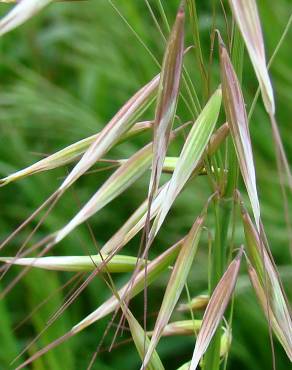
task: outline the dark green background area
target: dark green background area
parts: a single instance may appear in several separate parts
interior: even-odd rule
[[[0,173],[1,177],[28,165],[41,158],[41,153],[51,153],[76,141],[99,131],[128,98],[159,71],[150,57],[106,0],[54,3],[28,22],[0,39]],[[0,369],[9,369],[9,363],[23,347],[41,331],[50,316],[62,303],[66,293],[58,292],[17,331],[12,329],[37,306],[70,278],[72,274],[33,270],[28,273],[0,304]],[[256,163],[258,186],[263,219],[274,256],[289,297],[291,297],[292,276],[288,237],[284,216],[281,192],[279,185],[269,121],[260,98],[250,126]],[[249,281],[243,269],[237,287],[233,327],[233,341],[228,363],[228,369],[270,370],[272,366],[267,324],[249,285]],[[62,168],[25,179],[0,189],[0,240],[4,239],[39,205],[56,189],[70,168]],[[152,249],[151,259],[186,234],[211,191],[207,179],[202,177],[191,183],[175,204]],[[110,318],[105,318],[35,362],[31,368],[37,370],[79,370],[87,367]],[[276,97],[277,117],[288,159],[292,161],[291,119],[292,115],[291,29],[271,68],[271,74]],[[89,221],[97,242],[100,247],[123,223],[147,195],[148,174]],[[66,194],[35,236],[34,241],[63,226],[108,177],[108,173],[101,172],[82,177]],[[76,301],[30,350],[29,355],[64,333],[102,303],[111,294],[102,279],[98,277]],[[116,5],[158,59],[162,59],[164,44],[142,0],[117,0]],[[290,0],[262,0],[258,2],[262,22],[268,60],[275,48],[292,10]],[[137,369],[140,361],[134,346],[132,342],[98,356],[93,369],[101,370]],[[158,350],[167,370],[172,370],[191,358],[194,345],[192,338],[176,337],[161,340]],[[97,252],[86,226],[81,226],[53,250],[56,255],[88,254]],[[189,288],[192,296],[207,290],[207,234],[204,233],[189,279]],[[210,46],[210,30],[212,23],[212,1],[197,1],[200,30],[204,57],[208,58]],[[153,326],[155,315],[159,309],[168,275],[164,274],[149,290],[149,327]],[[149,132],[120,145],[108,155],[112,158],[127,158],[152,137]],[[248,58],[245,53],[243,77],[243,88],[248,109],[257,88],[257,82]],[[200,77],[193,51],[189,52],[185,59],[201,99]],[[275,339],[277,370],[286,370],[290,365],[283,350]],[[17,238],[2,252],[6,255],[14,255],[27,234],[28,230]],[[178,0],[163,0],[170,23],[174,18]],[[143,317],[143,297],[139,296],[132,301],[131,306],[137,317]],[[225,26],[219,2],[215,1],[217,8],[216,26],[226,37]],[[124,251],[136,256],[140,240],[137,236]],[[21,269],[13,267],[1,283],[3,289]],[[213,72],[213,90],[219,82],[216,49]],[[178,110],[183,122],[191,118],[180,100]],[[182,144],[180,140],[170,148],[171,155],[177,155]],[[244,240],[239,222],[235,237],[238,245]],[[114,277],[119,287],[127,280],[128,275]],[[109,346],[115,330],[113,326],[103,345]],[[190,25],[187,21],[186,45],[191,45]],[[1,3],[0,12],[4,15],[11,7]],[[152,120],[154,111],[150,109],[143,118]],[[189,316],[175,313],[172,319],[181,319]],[[116,342],[129,338],[128,332],[124,333]],[[159,18],[156,0],[151,0],[154,9]],[[208,225],[212,232],[213,219],[209,216]],[[186,300],[187,293],[183,292],[182,300]],[[170,175],[163,175],[164,182]]]

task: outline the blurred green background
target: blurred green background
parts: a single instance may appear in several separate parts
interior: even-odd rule
[[[4,176],[41,158],[43,153],[49,153],[99,131],[125,101],[141,86],[159,71],[151,58],[106,0],[54,3],[27,23],[0,39],[0,175]],[[37,271],[33,270],[28,273],[0,304],[0,369],[10,369],[9,363],[31,339],[41,331],[49,318],[62,303],[70,288],[53,294],[73,274]],[[258,185],[263,217],[272,250],[289,297],[292,292],[292,275],[288,236],[284,219],[282,200],[278,180],[269,122],[260,99],[251,121],[251,133],[256,161]],[[243,271],[237,287],[233,328],[233,341],[228,363],[228,369],[272,369],[267,325]],[[69,168],[60,169],[36,175],[0,189],[0,240],[2,240],[57,188]],[[68,370],[86,369],[110,318],[106,318],[33,363],[32,369]],[[201,178],[191,184],[176,203],[152,250],[151,258],[184,236],[210,193],[206,178]],[[291,96],[292,92],[291,29],[271,68],[271,74],[276,96],[277,116],[288,158],[292,160],[291,123],[292,111]],[[97,242],[101,246],[121,225],[146,196],[148,176],[146,176],[89,221]],[[31,348],[30,354],[64,333],[103,302],[111,293],[102,280],[98,277],[77,300]],[[64,196],[35,237],[37,240],[64,225],[107,177],[108,173],[102,172],[85,176]],[[118,8],[161,62],[164,45],[143,0],[117,0]],[[292,12],[290,0],[259,0],[259,4],[268,58],[272,53]],[[99,370],[122,369],[138,369],[139,359],[131,342],[109,352],[104,352],[97,357],[94,368]],[[158,348],[167,369],[175,369],[192,356],[193,338],[177,337],[161,340]],[[95,253],[95,248],[86,226],[81,226],[55,248],[54,253],[60,255]],[[207,243],[205,234],[196,258],[189,281],[189,288],[192,296],[207,290]],[[207,61],[209,53],[213,1],[198,2],[199,23],[204,55]],[[149,328],[153,325],[167,278],[165,273],[149,290]],[[246,54],[244,60],[243,84],[246,103],[249,108],[257,87],[257,82]],[[152,137],[147,133],[112,150],[110,157],[127,158]],[[199,92],[200,88],[199,74],[193,52],[189,52],[186,61]],[[275,340],[277,370],[288,369],[289,363],[283,351]],[[171,23],[174,19],[178,0],[162,0],[166,13]],[[5,255],[14,255],[28,231],[15,239],[4,251]],[[219,1],[215,1],[217,10],[216,25],[225,35],[225,25]],[[51,297],[26,323],[15,331],[15,327],[47,297]],[[132,300],[132,306],[138,317],[143,315],[142,296]],[[3,289],[21,269],[13,267],[0,284]],[[140,240],[137,236],[125,250],[134,256],[137,252]],[[184,121],[191,118],[180,101],[179,113]],[[215,55],[213,89],[218,81],[218,69]],[[191,44],[190,26],[187,22],[186,46]],[[156,0],[151,0],[153,8],[161,24]],[[11,7],[1,3],[0,11],[3,16]],[[119,287],[128,276],[114,277]],[[105,340],[105,346],[110,345],[114,327]],[[238,243],[242,242],[242,231],[238,228],[236,235]],[[171,148],[171,154],[178,154],[179,144]],[[153,111],[149,110],[144,119],[153,119]],[[129,337],[126,331],[117,343]],[[175,313],[174,319],[188,317]],[[212,218],[208,225],[212,231]],[[228,3],[224,1],[228,13]],[[181,300],[186,300],[185,292]]]

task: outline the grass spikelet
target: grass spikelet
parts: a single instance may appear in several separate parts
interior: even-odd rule
[[[152,156],[152,144],[149,144],[143,148],[131,157],[120,167],[110,177],[87,203],[83,207],[69,223],[56,233],[54,240],[54,243],[58,243],[67,235],[79,225],[84,222],[107,204],[137,180],[150,167]]]
[[[147,285],[151,284],[160,274],[168,268],[174,260],[178,254],[182,244],[184,240],[181,240],[173,246],[168,249],[163,253],[152,261],[147,265],[147,272],[146,281]],[[97,309],[79,323],[72,328],[72,332],[76,333],[82,330],[96,321],[107,315],[115,310],[118,306],[119,302],[114,295],[109,299]],[[144,286],[145,274],[145,270],[143,269],[138,272],[134,281],[131,280],[127,283],[118,291],[119,297],[124,300],[126,299],[126,294],[132,297],[139,293],[143,290]]]
[[[231,296],[235,287],[239,271],[242,253],[242,249],[231,263],[219,282],[211,297],[203,317],[201,329],[198,335],[190,367],[190,370],[195,370],[197,367],[201,358],[205,352],[222,318]]]
[[[194,0],[163,0],[78,2],[70,3],[66,0],[3,0],[3,14],[0,18],[1,55],[0,126],[2,140],[0,162],[0,191],[2,218],[0,222],[0,278],[2,289],[0,293],[0,368],[74,370],[91,357],[87,370],[104,367],[129,369],[138,364],[138,369],[162,370],[181,366],[178,370],[225,370],[238,365],[252,369],[257,361],[262,368],[287,369],[292,359],[292,316],[286,293],[290,296],[288,251],[284,247],[291,238],[289,192],[292,188],[291,170],[284,149],[289,150],[289,79],[289,46],[287,37],[292,21],[286,0],[273,3],[273,10],[263,1],[261,5],[255,0],[213,0],[208,3]],[[260,334],[248,342],[253,349],[241,347],[248,325]],[[276,267],[262,221],[278,246]],[[265,26],[267,45],[276,47],[267,66],[261,23]],[[262,320],[266,316],[272,356],[267,356]],[[276,176],[272,147],[268,137],[268,117],[271,123],[278,171]],[[281,187],[287,231],[281,216],[278,183]],[[250,210],[248,215],[237,189],[242,187]],[[240,277],[242,253],[248,266]],[[59,256],[52,252],[54,245],[62,241]],[[274,90],[269,69],[274,60]],[[5,34],[27,20],[27,24],[10,34]],[[218,54],[213,52],[217,33],[219,40]],[[250,323],[239,319],[249,315],[255,316]],[[186,352],[189,343],[193,343],[191,354],[184,358]],[[232,330],[237,336],[231,353]],[[240,294],[235,296],[235,286],[240,283]],[[254,300],[250,299],[250,284],[255,293]],[[57,172],[69,171],[59,180]],[[52,2],[47,14],[41,9]],[[284,148],[279,129],[285,134]],[[206,246],[198,255],[198,244]],[[25,166],[19,168],[19,163],[27,158]],[[136,92],[125,97],[138,84]],[[88,329],[94,323],[98,332]],[[253,111],[255,126],[250,127]],[[99,252],[88,251],[88,244]],[[245,246],[237,248],[243,237]],[[275,100],[279,100],[279,110],[275,108]],[[58,182],[51,195],[51,185]],[[245,110],[251,101],[248,117]],[[208,232],[201,241],[202,230]],[[202,202],[207,204],[199,214]],[[75,252],[80,246],[85,253]],[[283,126],[278,126],[277,119],[281,119]],[[81,189],[81,207],[78,195]],[[100,355],[115,350],[109,355]]]
[[[159,74],[143,87],[127,101],[127,102],[116,114],[104,128],[86,151],[82,157],[57,190],[26,220],[0,245],[0,249],[2,248],[17,234],[48,204],[50,205],[50,212],[64,192],[81,176],[124,135],[128,132],[144,111],[152,102],[155,96],[157,87],[159,82]]]
[[[56,271],[63,271],[80,272],[91,271],[93,270],[103,263],[103,258],[99,255],[93,255],[89,256],[60,256],[32,258],[17,258],[17,259],[10,257],[0,257],[0,261],[9,264],[25,266],[30,266],[38,268]],[[123,255],[115,255],[106,265],[106,269],[109,273],[117,273],[133,271],[137,263],[137,258],[135,257]],[[105,270],[103,267],[101,271]]]
[[[146,199],[129,218],[125,223],[108,241],[101,250],[102,254],[107,254],[114,250],[119,250],[119,248],[128,243],[145,225],[147,214],[148,200]],[[224,141],[229,132],[229,128],[227,123],[225,123],[212,135],[208,146],[206,150],[208,155],[214,154],[219,147]],[[157,193],[150,210],[149,219],[153,219],[161,208],[164,199],[170,182],[169,181],[163,185]],[[199,161],[193,172],[198,171],[203,166],[203,162]],[[176,165],[177,167],[177,160]]]
[[[248,121],[244,101],[239,82],[226,49],[219,34],[220,61],[223,101],[225,110],[235,148],[242,176],[248,192],[254,215],[258,229],[260,224],[260,207],[257,192],[255,170],[251,142],[248,125]]]
[[[201,294],[203,295],[199,295],[191,299],[191,300],[189,303],[181,304],[178,306],[177,311],[183,312],[191,310],[195,310],[204,309],[207,305],[209,301],[209,296],[205,294]]]
[[[248,269],[249,277],[258,299],[262,307],[268,322],[270,323],[278,339],[285,350],[288,357],[292,362],[292,350],[291,343],[287,342],[287,338],[279,325],[278,320],[274,313],[274,311],[270,309],[269,304],[269,298],[265,292],[265,290],[262,285],[259,279],[256,271],[249,262],[248,264]]]
[[[145,225],[147,216],[148,202],[147,198],[136,210],[128,219],[123,225],[106,243],[101,249],[101,253],[106,254],[118,249],[127,244]],[[150,220],[155,216],[161,207],[162,202],[164,198],[168,182],[160,188],[156,194],[156,196],[152,204],[149,216]]]
[[[161,72],[157,98],[156,110],[154,124],[153,154],[152,171],[149,186],[149,194],[152,199],[158,188],[164,160],[170,139],[170,135],[175,115],[178,97],[183,62],[184,44],[184,26],[185,14],[183,1],[180,6],[171,32],[169,38],[164,56]]]
[[[286,352],[292,362],[292,323],[291,314],[287,298],[281,284],[280,278],[275,266],[275,264],[269,251],[254,227],[250,218],[247,212],[243,210],[242,215],[248,255],[252,266],[249,269],[250,273],[250,277],[260,302],[264,308],[264,312],[272,319],[270,320],[272,328]]]
[[[220,343],[220,357],[223,358],[227,355],[231,345],[232,339],[232,334],[230,328],[222,327],[223,333],[221,336]],[[185,332],[186,334],[189,329],[189,333],[190,335],[191,328],[191,324],[193,324],[193,330],[192,334],[194,334],[194,325],[196,326],[199,331],[202,325],[202,320],[195,320],[195,323],[193,320],[189,320],[184,322],[179,323],[179,327],[180,325],[184,327],[185,327]],[[177,370],[188,370],[190,369],[191,361],[189,361],[178,368]],[[201,367],[204,368],[205,363],[203,359],[200,362]]]
[[[117,292],[118,296],[114,295],[112,296],[102,304],[94,311],[77,324],[73,326],[71,330],[34,354],[34,355],[21,364],[17,369],[23,368],[47,352],[80,332],[89,326],[113,312],[119,307],[121,300],[125,301],[128,296],[133,297],[142,291],[145,285],[145,269],[141,269],[136,276],[134,281],[130,280]],[[149,285],[163,272],[167,270],[177,256],[183,243],[184,238],[161,254],[147,265],[147,269],[146,284]]]
[[[159,81],[159,75],[158,75],[142,88],[124,105],[104,128],[96,139],[87,150],[79,161],[66,178],[59,188],[58,191],[62,193],[64,191],[69,187],[81,176],[114,145],[114,143],[132,127],[138,118],[151,103],[155,95]]]
[[[7,177],[0,179],[0,186],[3,186],[15,181],[16,181],[40,172],[47,171],[66,165],[78,159],[89,147],[93,142],[97,140],[99,133],[74,143],[43,159],[27,167],[9,175]],[[140,122],[135,124],[133,128],[120,137],[116,144],[122,141],[126,140],[131,137],[148,129],[152,126],[152,121],[146,121],[144,122]]]
[[[150,340],[146,334],[145,338],[145,333],[143,329],[139,323],[126,306],[121,302],[121,307],[124,314],[128,322],[132,337],[140,357],[143,361],[144,354],[144,350],[149,348]],[[149,370],[164,370],[163,365],[156,351],[153,351],[151,358],[146,369]]]
[[[261,90],[263,101],[267,111],[274,115],[275,112],[275,107],[273,90],[268,73],[266,62],[264,43],[260,21],[257,6],[255,0],[229,0],[229,1],[234,17],[241,32],[248,52],[256,74]]]
[[[0,20],[0,36],[1,36],[10,31],[16,28],[25,22],[43,8],[49,4],[53,0],[22,0],[15,5],[9,13]]]
[[[184,287],[194,258],[196,253],[202,227],[205,218],[204,214],[197,218],[185,240],[178,256],[168,283],[156,322],[150,344],[146,353],[142,368],[146,368],[154,350],[155,349],[162,334],[164,328],[167,324],[177,302]]]
[[[161,335],[164,336],[188,335],[192,335],[196,334],[199,330],[201,326],[202,320],[181,320],[183,321],[178,321],[172,322],[168,324],[164,327]],[[153,335],[153,332],[149,332],[149,336]]]
[[[153,224],[150,234],[150,241],[154,238],[161,226],[165,218],[177,196],[188,180],[196,167],[200,161],[209,141],[217,121],[221,105],[221,95],[222,97],[221,89],[217,89],[211,97],[194,124],[187,138],[180,155],[175,170],[171,179],[160,211],[157,215]]]
[[[286,173],[290,189],[292,191],[292,176],[288,161],[285,152],[275,117],[275,103],[273,90],[266,62],[264,42],[262,32],[256,1],[254,0],[229,0],[236,21],[241,32],[258,80],[265,108],[270,117],[274,141],[275,141],[278,170],[280,172],[284,170]],[[281,180],[282,191],[285,192],[283,180]]]

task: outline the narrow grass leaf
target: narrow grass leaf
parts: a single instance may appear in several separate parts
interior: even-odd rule
[[[77,272],[92,271],[102,264],[104,260],[100,255],[92,255],[90,256],[58,256],[34,258],[19,258],[15,259],[14,257],[0,257],[0,261],[9,264],[25,266],[31,266],[37,268],[58,271],[66,271]],[[137,263],[137,258],[135,257],[123,255],[116,255],[106,264],[106,268],[102,268],[101,271],[105,270],[111,273],[117,273],[133,271]]]
[[[16,28],[25,22],[43,8],[49,4],[53,0],[22,0],[15,5],[9,13],[0,20],[0,36],[1,36],[10,31]]]
[[[243,210],[242,216],[246,241],[247,252],[253,268],[252,273],[250,274],[253,285],[260,301],[263,305],[265,312],[270,314],[272,328],[286,352],[290,360],[292,361],[292,321],[290,307],[284,291],[274,262],[268,248],[261,239],[252,222],[248,214]],[[256,279],[254,276],[254,270],[256,273]]]
[[[239,82],[225,47],[219,35],[220,61],[223,99],[224,106],[236,152],[241,172],[249,197],[252,207],[257,227],[259,230],[260,218],[260,207],[257,192],[255,170],[251,142],[246,111],[243,97]]]
[[[205,215],[202,215],[197,218],[185,240],[178,256],[169,280],[159,312],[155,325],[150,344],[143,363],[142,368],[146,368],[149,361],[158,343],[164,328],[167,324],[184,287],[194,258],[196,253],[199,240]]]
[[[41,160],[2,179],[0,179],[0,187],[8,184],[11,182],[19,180],[31,175],[41,172],[50,170],[66,165],[80,158],[81,155],[88,149],[91,144],[97,140],[99,133],[98,133],[72,144],[45,158]],[[131,137],[152,127],[152,121],[147,121],[143,122],[135,123],[134,127],[127,132],[118,139],[117,143],[126,140]]]
[[[274,114],[275,110],[274,96],[272,87],[267,68],[266,61],[264,43],[260,21],[256,1],[254,0],[229,0],[234,17],[241,32],[248,52],[260,86],[263,100],[266,110],[272,114]]]
[[[217,89],[211,97],[195,122],[187,138],[180,155],[176,167],[169,184],[160,210],[155,219],[150,232],[149,242],[152,241],[160,228],[164,220],[177,196],[180,192],[201,160],[217,121],[221,105],[221,98],[222,96],[221,89]]]
[[[198,335],[192,359],[190,367],[190,370],[195,370],[197,367],[201,358],[205,352],[223,316],[236,284],[239,271],[242,253],[242,248],[235,258],[230,264],[228,268],[220,280],[211,297],[203,317],[201,329]]]
[[[149,193],[152,198],[156,192],[158,187],[164,161],[170,138],[171,131],[175,115],[178,97],[183,62],[184,44],[184,22],[185,18],[184,5],[181,3],[167,44],[162,66],[160,80],[157,97],[157,101],[154,125],[153,155],[152,170],[149,186]]]

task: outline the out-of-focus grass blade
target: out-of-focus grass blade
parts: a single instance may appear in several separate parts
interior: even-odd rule
[[[199,23],[197,14],[196,3],[194,0],[187,0],[188,7],[189,9],[190,19],[190,23],[192,27],[192,34],[194,42],[195,47],[195,51],[197,62],[198,63],[203,84],[206,83],[207,78],[207,74],[204,62],[201,45],[200,38],[199,27]]]
[[[164,56],[161,72],[160,82],[158,90],[156,110],[154,124],[153,154],[152,169],[149,187],[149,195],[150,193],[152,198],[156,192],[158,187],[164,161],[169,142],[172,127],[176,110],[183,61],[184,45],[184,19],[185,21],[184,1],[182,1],[178,10],[175,22],[171,31]]]
[[[206,215],[204,213],[197,218],[185,240],[178,256],[168,283],[156,322],[150,344],[143,363],[142,368],[146,368],[149,361],[158,343],[164,328],[167,324],[176,304],[185,285],[193,260],[196,253],[199,240],[203,223]]]
[[[107,254],[114,250],[117,250],[127,243],[131,239],[144,227],[146,220],[147,210],[148,204],[148,200],[145,200],[126,222],[108,241],[101,250],[102,254]],[[212,135],[209,144],[207,148],[207,154],[212,155],[218,148],[225,139],[229,132],[229,128],[226,122]],[[166,192],[170,182],[168,182],[162,186],[153,201],[149,218],[151,219],[156,216],[157,212],[161,209],[162,204],[166,194]],[[195,171],[199,170],[203,164],[201,160],[195,168],[194,172]],[[176,165],[177,167],[177,160]]]
[[[151,165],[152,153],[152,143],[150,143],[132,156],[120,167],[110,177],[87,203],[83,207],[69,223],[56,233],[53,243],[58,243],[75,228],[101,209],[103,207],[120,194],[127,188],[133,184]]]
[[[181,311],[181,312],[193,310],[197,310],[202,309],[206,307],[209,301],[209,296],[205,294],[204,294],[196,296],[192,299],[191,300],[189,303],[181,304],[178,306],[177,311]]]
[[[261,26],[257,6],[255,0],[229,0],[234,17],[241,32],[252,63],[260,86],[263,100],[266,110],[272,114],[275,112],[275,107],[273,91],[267,68],[266,61],[264,44]]]
[[[14,257],[0,257],[0,261],[9,264],[26,266],[30,266],[43,269],[59,271],[70,271],[74,272],[91,271],[98,267],[98,266],[102,265],[104,259],[99,255],[92,255],[90,256],[58,256],[34,258],[19,258],[15,259]],[[106,270],[112,273],[126,272],[133,271],[137,263],[137,258],[135,257],[123,255],[115,255],[106,265]]]
[[[19,368],[23,368],[50,350],[86,328],[114,311],[119,307],[121,301],[125,301],[129,295],[129,297],[133,297],[143,290],[145,286],[145,269],[142,269],[135,277],[134,282],[131,278],[117,293],[117,297],[115,294],[89,315],[76,325],[68,332],[37,352],[23,363]],[[163,271],[167,270],[177,256],[184,240],[182,239],[148,264],[147,267],[146,284],[148,285],[152,283]]]
[[[14,6],[10,12],[0,20],[0,36],[1,36],[19,26],[25,22],[53,0],[21,0],[18,4]]]
[[[99,133],[72,144],[61,150],[31,165],[8,176],[0,180],[0,186],[4,186],[11,182],[21,179],[34,174],[40,172],[51,170],[65,165],[70,163],[78,159],[98,137]],[[135,124],[135,126],[119,138],[117,142],[123,141],[135,135],[148,129],[152,126],[151,121],[146,121],[144,122],[140,122]]]
[[[155,95],[159,81],[159,74],[148,83],[148,84],[143,87],[125,104],[100,133],[96,140],[91,145],[84,154],[81,159],[76,165],[61,185],[57,191],[61,193],[69,187],[99,159],[112,147],[115,142],[131,128],[138,118],[151,103]]]
[[[121,303],[121,308],[128,322],[132,338],[134,342],[140,357],[142,361],[143,360],[145,349],[146,351],[149,346],[150,341],[147,335],[145,337],[145,332],[144,330],[136,319],[122,301]],[[150,370],[164,370],[163,365],[156,351],[154,351],[148,365],[145,369]]]
[[[211,297],[203,317],[201,329],[198,335],[192,359],[191,363],[190,370],[195,370],[197,367],[201,358],[205,352],[222,318],[236,284],[239,271],[242,253],[242,248],[235,258],[230,264],[228,268],[220,280]]]
[[[271,324],[274,331],[290,359],[292,362],[292,319],[288,301],[284,291],[274,262],[268,248],[261,239],[252,222],[247,212],[243,208],[242,213],[246,241],[246,245],[249,258],[257,276],[257,281],[253,277],[252,281],[261,303],[264,294],[264,304],[265,310],[268,310],[272,317]],[[257,287],[259,283],[261,288]]]
[[[234,144],[237,155],[240,168],[250,200],[258,230],[260,223],[260,208],[257,191],[256,184],[255,168],[254,163],[250,136],[248,126],[248,121],[244,101],[239,82],[225,47],[219,34],[220,62],[222,87],[223,101],[226,114]]]
[[[159,230],[165,218],[177,196],[180,192],[201,160],[204,151],[207,146],[217,121],[221,105],[221,98],[222,96],[221,89],[217,89],[211,97],[194,124],[188,136],[184,145],[175,169],[167,189],[161,208],[155,219],[150,232],[149,242],[152,241]]]

